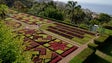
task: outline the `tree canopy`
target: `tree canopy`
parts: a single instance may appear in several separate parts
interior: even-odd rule
[[[2,19],[5,18],[6,14],[7,14],[8,8],[6,5],[0,4],[0,16]]]
[[[112,19],[111,18],[108,14],[102,13],[99,15],[99,20],[102,22],[108,22]]]

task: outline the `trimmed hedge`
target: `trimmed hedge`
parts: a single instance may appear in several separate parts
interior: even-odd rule
[[[94,50],[96,50],[98,46],[98,45],[94,43],[90,43],[89,42],[88,47]]]
[[[72,59],[69,63],[82,63],[89,57],[95,53],[95,50],[92,49],[88,47],[88,48],[85,49],[80,53]]]
[[[108,35],[103,35],[98,38],[94,40],[94,43],[98,45],[98,47],[96,48],[101,49],[104,45],[105,47],[105,43],[106,45],[108,41],[106,40],[108,40],[110,36]]]
[[[112,26],[108,25],[102,27],[104,27],[104,28],[112,30]]]
[[[99,45],[104,43],[109,37],[109,35],[103,35],[98,38],[94,40],[95,44],[98,44]]]

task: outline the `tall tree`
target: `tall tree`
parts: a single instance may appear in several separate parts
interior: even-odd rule
[[[72,23],[75,21],[74,18],[75,15],[74,14],[76,8],[77,2],[75,1],[76,2],[72,1],[68,1],[67,6],[67,10],[70,16],[71,22]]]

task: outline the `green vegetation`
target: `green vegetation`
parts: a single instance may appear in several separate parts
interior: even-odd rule
[[[86,34],[83,36],[86,36],[82,39],[76,37],[75,36],[72,40],[81,44],[85,44],[86,43],[93,38],[94,38],[94,36]]]
[[[88,59],[88,61],[86,63],[94,63],[95,62],[95,63],[98,63],[101,62],[101,63],[112,63],[112,54],[111,51],[112,51],[112,48],[111,47],[112,47],[112,37],[109,37],[111,39],[105,40],[105,43],[102,48],[99,49],[98,47],[97,50],[94,56],[92,56],[91,58]],[[103,38],[103,37],[102,38],[99,38],[101,41],[104,41],[102,38]],[[93,60],[94,62],[92,62]],[[102,40],[101,40],[102,39]]]
[[[108,22],[112,19],[111,18],[108,14],[101,13],[99,16],[98,20],[102,22]]]
[[[40,29],[45,29],[43,30],[48,29],[49,26],[55,26],[55,24],[49,23],[47,24],[45,24],[40,27]]]
[[[1,29],[0,34],[0,58],[2,62],[3,63],[8,63],[6,62],[11,63],[31,63],[31,58],[27,52],[25,52],[25,54],[23,53],[24,49],[23,51],[24,47],[22,44],[23,44],[23,40],[22,42],[23,39],[16,35],[17,34],[12,33],[11,29],[6,26],[2,23],[0,23],[0,31]]]
[[[5,19],[6,13],[7,15],[8,7],[6,5],[0,4],[0,17],[1,19]]]
[[[98,45],[94,43],[90,43],[89,42],[88,47],[94,49],[92,50],[97,50],[95,49],[99,46]]]
[[[105,42],[109,37],[109,35],[103,35],[99,37],[100,38],[95,39],[95,43],[97,44],[101,44]]]
[[[102,27],[105,26],[111,26],[112,28],[112,17],[107,14],[103,13],[96,15],[98,16],[94,18],[93,16],[93,12],[89,11],[85,12],[77,2],[72,1],[68,1],[68,3],[64,6],[60,6],[56,3],[52,1],[47,3],[43,2],[40,2],[42,3],[32,0],[0,0],[0,19],[4,19],[10,15],[9,13],[8,15],[8,7],[14,10],[21,12],[30,14],[35,16],[38,16],[44,18],[50,19],[50,20],[65,24],[65,23],[72,26],[76,26],[87,30],[89,30],[91,25],[92,28],[92,26],[97,25],[101,26],[98,31],[101,35],[99,38],[95,39],[95,42],[93,43],[89,43],[88,46],[90,48],[87,48],[71,60],[70,63],[82,63],[96,51],[97,51],[93,57],[91,59],[90,57],[90,62],[88,61],[87,63],[92,63],[93,60],[96,63],[112,63],[112,47],[111,49],[112,44],[112,40],[106,40],[110,37],[109,35],[112,35],[112,30],[110,30]],[[17,36],[17,35],[11,32],[13,31],[2,23],[0,23],[0,63],[32,63],[31,58],[31,54],[32,56],[33,52],[28,52],[24,51],[25,47],[21,44],[23,44],[23,36],[21,39],[21,36]],[[79,43],[80,44],[85,44],[90,40],[94,38],[94,36],[89,35],[85,34],[83,39],[78,38],[73,36],[74,37],[72,40]],[[49,25],[50,26],[55,26],[54,24],[50,23],[46,24],[44,24],[39,28],[42,29],[47,29]],[[56,52],[61,55],[64,51],[58,50]],[[40,39],[38,42],[48,42],[48,41]],[[17,16],[12,16],[18,18],[18,20],[23,18]],[[49,44],[44,44],[45,47],[49,47]],[[28,24],[34,23],[32,17],[32,22],[28,22],[30,23]],[[30,21],[29,19],[23,20],[25,21]],[[72,47],[72,45],[67,45],[68,47]],[[42,35],[45,39],[47,37],[43,35]],[[28,33],[26,36],[30,36]],[[102,46],[102,48],[99,48],[99,46]],[[33,39],[33,37],[29,37],[32,39]],[[38,53],[40,52],[36,53],[34,54],[40,54]],[[108,35],[104,35],[105,34],[106,34]],[[48,38],[49,39],[50,35]],[[47,61],[50,59],[46,60]],[[47,54],[49,54],[48,52]]]
[[[72,59],[69,63],[83,63],[87,58],[93,54],[94,54],[95,51],[89,48],[87,48],[84,50],[79,54]]]

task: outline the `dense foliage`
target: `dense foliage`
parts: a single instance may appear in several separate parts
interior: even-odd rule
[[[8,7],[6,5],[0,4],[0,18],[4,19],[7,13],[8,9]]]
[[[8,0],[0,0],[0,1],[2,4],[6,4],[7,5],[15,10],[22,12],[28,13],[36,16],[51,18],[56,20],[60,20],[64,22],[65,23],[72,25],[81,27],[82,29],[86,24],[86,28],[83,29],[89,29],[89,26],[97,25],[101,25],[106,23],[106,25],[108,21],[109,23],[111,19],[112,21],[111,16],[108,16],[110,15],[104,13],[98,14],[93,13],[93,12],[88,9],[82,9],[80,5],[75,1],[68,1],[68,3],[63,3],[51,1],[47,3],[45,2],[40,2],[33,0],[10,0],[6,1]]]
[[[2,23],[0,23],[0,62],[5,63],[31,63],[31,59],[28,53],[26,51],[25,53],[23,52],[24,48],[22,44],[23,44],[23,41],[21,40],[24,40],[15,34],[11,32],[13,31]]]

